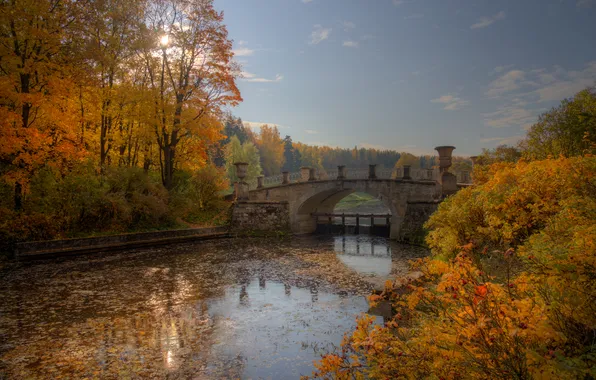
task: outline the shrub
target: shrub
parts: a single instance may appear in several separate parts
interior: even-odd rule
[[[343,378],[357,377],[384,378],[520,378],[594,378],[596,362],[596,179],[596,158],[588,156],[509,164],[493,164],[482,184],[461,191],[444,202],[426,224],[431,231],[427,241],[432,250],[432,256],[414,263],[423,275],[416,280],[388,283],[383,293],[371,296],[372,304],[384,300],[392,303],[396,315],[383,326],[373,325],[373,317],[360,317],[355,332],[344,340],[341,352],[326,355],[317,365],[315,376]]]

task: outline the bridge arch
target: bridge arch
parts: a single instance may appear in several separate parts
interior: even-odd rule
[[[423,181],[392,179],[344,179],[342,180],[323,180],[291,183],[278,186],[253,190],[249,191],[249,201],[256,202],[287,202],[290,228],[293,233],[300,234],[313,233],[316,229],[316,219],[312,216],[312,212],[331,212],[336,204],[343,198],[353,192],[365,192],[381,200],[392,213],[390,234],[392,239],[398,239],[400,230],[408,207],[408,202],[415,201],[431,201],[440,195],[440,186],[434,181]]]
[[[399,228],[405,215],[405,208],[399,206],[392,202],[388,193],[384,187],[374,186],[358,186],[358,183],[344,183],[340,189],[332,189],[319,192],[302,201],[298,207],[294,216],[294,227],[293,229],[295,233],[313,233],[316,229],[316,218],[311,215],[315,213],[333,213],[335,207],[342,199],[351,194],[357,192],[361,192],[366,193],[381,201],[384,206],[390,211],[391,217],[392,234],[396,236],[399,232]]]

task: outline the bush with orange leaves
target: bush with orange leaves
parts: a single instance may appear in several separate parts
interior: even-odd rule
[[[413,263],[423,274],[419,279],[388,284],[383,294],[371,296],[371,303],[391,301],[395,315],[383,325],[374,324],[375,317],[365,315],[359,318],[355,331],[343,340],[341,352],[330,353],[317,362],[314,377],[346,379],[359,378],[384,379],[388,378],[485,379],[494,378],[593,379],[596,375],[596,157],[584,156],[511,164],[497,163],[477,173],[477,185],[463,190],[445,201],[426,224],[430,231],[427,241],[432,251],[432,257]]]

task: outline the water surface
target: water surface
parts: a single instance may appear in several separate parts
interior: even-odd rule
[[[311,373],[313,360],[340,343],[343,333],[353,328],[357,316],[369,309],[365,296],[387,278],[407,273],[407,260],[427,254],[424,249],[391,243],[387,239],[362,236],[328,236],[277,240],[267,239],[229,239],[183,244],[111,254],[103,254],[26,263],[11,263],[0,271],[0,378],[192,378],[197,379],[226,378],[253,378],[290,379]]]

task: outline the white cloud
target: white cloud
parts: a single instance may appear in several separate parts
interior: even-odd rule
[[[483,28],[487,27],[499,20],[500,20],[504,19],[506,15],[504,11],[501,11],[496,14],[492,16],[488,17],[481,17],[478,21],[478,22],[470,26],[470,29],[474,29]]]
[[[408,20],[415,19],[423,18],[424,16],[425,15],[420,13],[416,13],[404,17],[404,20]]]
[[[545,70],[536,70],[532,73],[537,77],[536,80],[540,83],[538,88],[530,93],[538,100],[538,102],[559,101],[569,97],[586,87],[596,84],[596,61],[592,61],[582,70],[568,71],[556,66],[552,72]]]
[[[383,145],[366,143],[362,143],[357,146],[360,148],[370,149],[383,150],[391,150],[391,149]]]
[[[247,127],[255,129],[259,129],[265,125],[269,126],[270,127],[276,127],[279,129],[285,129],[289,128],[289,127],[281,125],[275,123],[259,122],[248,121],[244,121],[243,123],[245,127]]]
[[[503,65],[495,67],[489,74],[489,75],[493,75],[498,74],[515,66],[512,64],[509,65]]]
[[[276,74],[275,78],[271,79],[267,78],[259,77],[252,73],[243,71],[240,76],[241,80],[248,82],[267,83],[275,82],[279,82],[283,79],[283,75],[279,74]]]
[[[318,131],[310,129],[306,129],[305,132],[308,134],[318,134]]]
[[[331,28],[323,28],[321,25],[317,24],[318,25],[314,25],[314,29],[311,34],[311,39],[309,43],[310,44],[315,45],[320,43],[328,38],[332,30]]]
[[[254,50],[244,47],[239,47],[238,49],[234,49],[233,52],[235,56],[251,56],[254,52]]]
[[[344,31],[347,32],[352,29],[354,29],[356,25],[353,22],[349,21],[343,21],[342,26],[343,24]]]
[[[521,127],[527,130],[536,120],[538,111],[526,109],[526,108],[516,104],[510,104],[501,107],[495,112],[485,114],[485,125],[496,128],[517,127]]]
[[[489,97],[498,97],[507,94],[513,94],[518,98],[522,98],[527,102],[537,103],[553,101],[560,101],[573,95],[584,88],[594,84],[596,79],[596,61],[591,61],[582,69],[569,71],[557,66],[550,69],[535,69],[527,71],[517,70],[512,70],[504,74],[490,83],[486,92]],[[518,93],[518,90],[523,90],[523,93]]]
[[[495,97],[518,89],[521,85],[525,78],[525,73],[520,70],[511,70],[498,78],[494,80],[489,84],[489,88],[486,94],[491,97]]]
[[[432,103],[439,103],[445,105],[443,109],[451,111],[460,109],[462,107],[469,104],[469,101],[460,98],[454,95],[448,94],[440,97],[436,99],[431,100]]]
[[[576,2],[576,6],[579,8],[588,8],[593,6],[596,2],[595,0],[579,0]]]
[[[495,144],[493,145],[515,145],[525,137],[524,135],[514,135],[516,136],[504,137],[480,138],[480,142],[483,143],[488,143],[490,142]]]
[[[355,48],[359,46],[359,43],[357,41],[347,40],[349,41],[344,41],[343,44],[344,47],[353,47]]]

